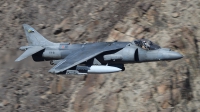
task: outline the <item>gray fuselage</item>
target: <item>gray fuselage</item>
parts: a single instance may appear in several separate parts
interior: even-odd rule
[[[133,63],[148,62],[152,61],[169,60],[173,60],[178,59],[183,56],[178,53],[166,48],[162,48],[155,50],[145,50],[138,46],[133,43],[129,42],[109,42],[110,46],[115,47],[119,47],[120,45],[120,48],[115,50],[105,52],[95,57],[93,58],[95,58],[103,64],[108,64],[106,63],[113,64],[118,64]],[[59,60],[64,58],[68,55],[81,49],[86,49],[93,50],[92,48],[98,45],[106,43],[107,42],[99,42],[97,43],[77,44],[60,43],[58,46],[46,46],[46,47],[42,55],[42,57],[46,60]]]

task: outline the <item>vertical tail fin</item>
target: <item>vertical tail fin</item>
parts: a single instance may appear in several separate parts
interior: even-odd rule
[[[28,44],[31,46],[49,46],[54,44],[54,43],[50,41],[45,38],[33,28],[30,26],[26,24],[23,24],[24,32],[25,30],[26,37],[28,41]]]

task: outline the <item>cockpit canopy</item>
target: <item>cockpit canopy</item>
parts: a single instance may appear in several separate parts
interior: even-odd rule
[[[149,50],[154,50],[162,48],[159,46],[147,39],[137,39],[139,40],[135,40],[134,43],[138,46],[144,49]]]

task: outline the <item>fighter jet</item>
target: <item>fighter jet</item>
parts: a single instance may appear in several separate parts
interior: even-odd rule
[[[58,74],[78,74],[78,75],[90,73],[95,74],[100,74],[117,72],[125,70],[124,64],[133,63],[137,63],[157,61],[176,60],[182,58],[183,56],[177,52],[173,51],[168,48],[162,48],[149,40],[145,39],[141,39],[130,42],[104,42],[84,43],[80,44],[60,43],[55,43],[50,41],[45,38],[33,28],[27,24],[23,24],[23,26],[26,36],[28,42],[28,46],[24,46],[20,47],[20,50],[25,51],[22,55],[14,61],[20,61],[28,57],[28,56],[32,56],[33,60],[36,62],[46,61],[50,61],[50,65],[56,65],[48,71],[51,73]]]

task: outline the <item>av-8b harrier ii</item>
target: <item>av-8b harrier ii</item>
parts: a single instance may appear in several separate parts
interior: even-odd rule
[[[54,43],[46,39],[34,29],[30,26],[24,23],[23,27],[28,41],[28,46],[23,46],[19,49],[25,51],[22,55],[14,61],[20,61],[24,59],[29,56],[32,56],[33,60],[37,62],[46,61],[50,61],[50,64],[56,65],[48,71],[51,73],[60,74],[85,74],[89,73],[96,74],[110,73],[117,72],[125,70],[124,64],[131,63],[152,62],[152,61],[175,60],[179,59],[183,57],[182,55],[167,48],[162,48],[159,46],[146,39],[142,39],[131,42],[107,42],[85,43],[81,44],[59,43]]]

